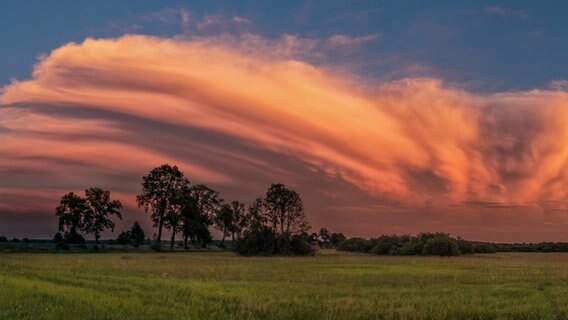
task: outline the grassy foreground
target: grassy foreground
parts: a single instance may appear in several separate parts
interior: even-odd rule
[[[568,254],[503,254],[468,256],[449,258],[419,257],[385,257],[328,252],[316,257],[290,258],[245,258],[223,252],[213,253],[12,254],[0,254],[0,319],[564,319],[568,317]]]

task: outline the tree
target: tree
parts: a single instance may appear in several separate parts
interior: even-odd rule
[[[202,247],[205,247],[206,243],[211,241],[211,235],[208,229],[208,227],[214,223],[214,219],[220,209],[223,200],[219,197],[219,193],[202,184],[190,186],[189,191],[188,198],[195,202],[194,204],[197,211],[198,216],[193,219],[191,227],[194,229],[189,231],[193,235],[192,239],[196,242],[200,242]]]
[[[58,228],[59,232],[64,232],[64,236],[66,240],[72,240],[68,243],[75,243],[80,235],[78,231],[82,230],[83,226],[83,216],[87,209],[85,199],[84,199],[72,192],[70,192],[62,197],[59,205],[56,209],[56,215],[58,218]]]
[[[234,214],[232,209],[229,204],[223,204],[217,212],[215,219],[215,224],[218,230],[222,232],[222,239],[221,246],[225,247],[224,246],[226,236],[230,235],[233,226]]]
[[[134,247],[138,247],[144,244],[145,240],[145,234],[138,222],[134,222],[134,223],[130,231],[131,240],[132,244]]]
[[[116,242],[120,245],[128,245],[132,243],[132,240],[131,231],[124,231],[118,235]]]
[[[330,242],[332,247],[336,247],[342,242],[346,240],[346,236],[342,233],[332,233],[330,237]]]
[[[90,188],[85,191],[85,211],[83,214],[83,219],[82,228],[85,233],[94,235],[96,244],[99,245],[100,234],[106,229],[111,229],[113,232],[116,225],[110,218],[113,214],[122,220],[120,209],[123,207],[121,202],[117,200],[110,200],[110,191],[104,190],[100,188]]]
[[[302,201],[299,195],[296,191],[287,188],[282,184],[277,183],[271,185],[266,194],[265,199],[265,206],[268,223],[271,227],[275,235],[275,246],[277,250],[281,252],[286,251],[292,236],[307,231],[310,227],[307,222]]]
[[[187,188],[180,196],[177,200],[181,207],[180,215],[181,225],[180,229],[183,236],[183,240],[184,248],[188,249],[188,242],[189,238],[194,239],[198,236],[196,231],[202,223],[202,218],[199,212],[196,199],[192,197],[190,190]]]
[[[138,222],[135,222],[130,230],[122,232],[117,239],[117,243],[121,245],[131,245],[135,247],[139,247],[139,246],[144,244],[145,240],[145,234]]]
[[[330,243],[330,240],[331,234],[327,228],[322,227],[319,232],[319,238],[321,242],[323,247],[328,247]]]
[[[165,164],[152,170],[149,174],[143,177],[142,188],[142,193],[137,196],[137,202],[139,207],[144,207],[145,211],[152,210],[151,218],[158,230],[156,241],[157,249],[161,248],[161,243],[162,231],[168,214],[178,209],[176,206],[180,204],[176,200],[181,192],[189,185],[189,181],[185,178],[182,172],[176,167]]]
[[[426,241],[423,248],[422,255],[451,256],[459,255],[459,251],[457,242],[453,239],[447,235],[435,235],[435,236]]]
[[[248,222],[248,216],[245,211],[245,206],[243,202],[237,201],[232,201],[230,205],[233,213],[233,218],[232,225],[230,229],[231,234],[232,238],[232,246],[235,242],[235,235],[237,238],[241,238],[243,232]]]
[[[235,249],[239,254],[246,255],[269,254],[306,254],[309,250],[309,242],[306,240],[310,237],[306,232],[309,228],[303,208],[303,204],[297,192],[287,188],[281,184],[272,184],[268,190],[265,198],[260,197],[255,200],[248,210],[246,216],[246,225],[242,230],[242,236],[236,243]]]

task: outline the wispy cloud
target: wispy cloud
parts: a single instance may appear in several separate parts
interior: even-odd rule
[[[484,8],[484,12],[490,14],[494,14],[504,16],[511,16],[523,19],[528,19],[529,17],[530,16],[523,11],[519,10],[513,10],[513,9],[496,6],[488,6]]]
[[[329,37],[326,42],[326,45],[332,48],[337,48],[354,47],[362,45],[366,43],[373,42],[379,39],[379,34],[375,33],[376,34],[372,34],[361,36],[350,36],[343,34],[336,34]]]

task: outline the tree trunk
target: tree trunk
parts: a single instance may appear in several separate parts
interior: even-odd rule
[[[187,249],[185,250],[189,249],[188,246],[188,235],[186,232],[184,235],[184,249]]]
[[[224,247],[225,238],[226,236],[225,232],[223,232],[222,241],[221,246]]]
[[[174,231],[173,229],[170,245],[170,248],[173,250],[175,242],[175,238],[176,232],[174,227]]]
[[[98,247],[99,241],[100,236],[98,232],[96,232],[95,235],[95,242]]]
[[[161,217],[159,224],[159,228],[157,237],[156,242],[156,244],[159,250],[161,247],[161,242],[162,230],[163,224],[163,220]]]
[[[234,248],[235,240],[235,234],[236,233],[232,232],[232,245]]]

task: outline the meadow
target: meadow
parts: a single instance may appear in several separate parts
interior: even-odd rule
[[[504,253],[443,258],[435,257],[398,257],[340,253],[331,250],[314,257],[241,257],[229,252],[145,253],[0,253],[0,319],[563,319],[568,317],[568,254],[518,253]]]

